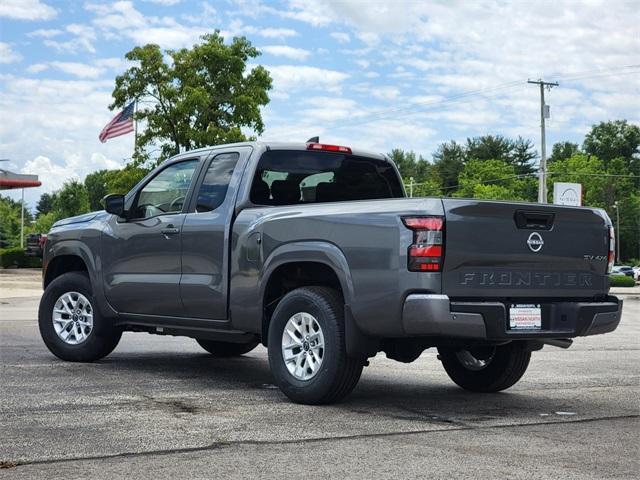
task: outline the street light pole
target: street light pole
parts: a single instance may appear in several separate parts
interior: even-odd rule
[[[21,209],[21,227],[20,246],[22,248],[24,248],[24,188],[22,188]]]

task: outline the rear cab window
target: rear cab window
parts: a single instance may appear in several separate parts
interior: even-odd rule
[[[271,150],[264,153],[260,160],[253,180],[250,196],[251,203],[258,205],[284,205],[376,199],[399,198],[404,196],[402,185],[394,168],[390,162],[380,159],[341,153],[295,150]]]

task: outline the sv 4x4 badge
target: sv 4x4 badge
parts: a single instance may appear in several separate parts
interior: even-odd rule
[[[544,242],[540,234],[536,232],[531,233],[526,242],[530,250],[535,253],[539,252],[543,248]]]

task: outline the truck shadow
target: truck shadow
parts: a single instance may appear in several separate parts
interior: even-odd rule
[[[599,411],[603,406],[597,399],[589,396],[566,395],[565,389],[555,384],[553,388],[529,390],[522,384],[504,392],[491,394],[478,394],[465,391],[439,376],[436,380],[426,370],[423,376],[411,376],[403,375],[399,378],[380,377],[374,372],[369,375],[364,375],[354,392],[342,402],[327,408],[351,414],[355,419],[362,415],[376,416],[386,419],[453,424],[465,426],[467,422],[476,423],[524,416],[544,421],[546,416],[584,414]],[[154,388],[162,389],[164,384],[171,385],[176,394],[208,394],[212,396],[231,390],[243,390],[250,397],[283,408],[319,408],[295,406],[274,386],[267,359],[262,352],[234,358],[215,358],[209,354],[190,353],[154,353],[127,353],[115,354],[102,362],[102,367],[118,372],[135,382],[142,378],[147,382],[153,382]],[[435,363],[428,368],[440,368]]]

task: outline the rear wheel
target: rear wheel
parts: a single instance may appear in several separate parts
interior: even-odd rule
[[[111,353],[118,343],[122,334],[121,330],[113,327],[109,321],[102,318],[99,312],[95,307],[91,283],[86,273],[80,272],[71,272],[62,275],[53,280],[46,289],[42,297],[39,308],[39,329],[44,343],[53,354],[66,361],[88,362],[95,361]]]
[[[304,287],[289,292],[278,304],[274,312],[269,326],[268,343],[269,363],[277,384],[287,397],[296,403],[311,404],[329,404],[340,400],[351,392],[359,380],[363,367],[362,361],[347,356],[345,343],[344,322],[344,305],[342,297],[336,290],[324,287]]]
[[[210,340],[196,339],[197,343],[204,349],[215,357],[229,357],[240,356],[253,350],[259,343],[256,339],[246,343],[236,343],[216,341]]]
[[[466,349],[453,349],[439,348],[439,357],[449,377],[458,385],[467,390],[477,392],[497,392],[511,387],[525,374],[532,353],[517,342],[512,342],[506,345],[490,347],[478,347]]]

